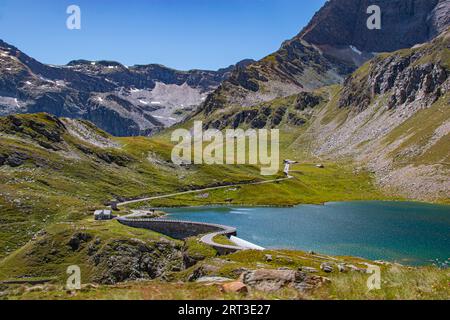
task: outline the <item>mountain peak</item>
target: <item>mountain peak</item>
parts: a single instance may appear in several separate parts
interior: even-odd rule
[[[340,46],[353,46],[364,52],[386,52],[411,47],[416,44],[429,41],[440,32],[444,30],[450,19],[450,0],[330,0],[316,14],[310,22],[297,37],[317,45]],[[381,8],[382,25],[380,30],[369,30],[366,25],[368,17],[367,8],[372,5],[377,5]]]

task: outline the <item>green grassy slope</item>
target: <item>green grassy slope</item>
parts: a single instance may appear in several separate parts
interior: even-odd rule
[[[112,266],[105,263],[108,258],[102,253],[106,252],[110,256],[119,256],[123,253],[115,250],[124,250],[128,247],[148,247],[155,251],[162,242],[169,242],[179,249],[183,246],[181,241],[172,240],[162,235],[147,230],[128,228],[115,221],[103,222],[95,222],[90,219],[85,219],[72,223],[56,223],[42,231],[24,246],[3,260],[0,265],[0,281],[14,281],[47,280],[58,283],[64,283],[67,278],[66,269],[72,265],[78,265],[81,269],[83,283],[90,283],[104,277]],[[117,258],[117,264],[121,261]]]
[[[222,205],[261,205],[290,206],[303,203],[318,204],[333,201],[376,200],[398,200],[402,198],[384,194],[373,186],[371,175],[366,172],[356,172],[351,165],[345,164],[324,163],[325,168],[317,168],[314,163],[305,163],[300,165],[294,165],[292,173],[294,179],[272,184],[246,185],[210,191],[206,193],[177,196],[170,198],[154,200],[133,205],[133,207],[150,206],[170,207],[175,206],[195,206],[215,204]]]
[[[76,221],[92,214],[93,210],[104,207],[108,201],[163,194],[221,184],[261,180],[258,168],[248,167],[239,168],[232,166],[222,167],[218,170],[208,166],[192,166],[188,168],[175,167],[170,161],[171,144],[153,141],[147,138],[108,138],[119,146],[112,148],[101,148],[79,139],[68,132],[56,118],[43,114],[0,118],[0,156],[7,161],[0,168],[0,257],[11,252],[24,244],[35,233],[47,225],[60,221]],[[10,166],[11,158],[18,159],[19,163]],[[13,120],[21,125],[13,125]]]
[[[133,138],[114,138],[85,122],[81,122],[91,133],[91,140],[81,138],[68,129],[68,124],[45,114],[0,117],[0,155],[5,162],[0,168],[0,183],[2,187],[0,193],[0,257],[7,255],[26,243],[34,234],[46,226],[59,222],[76,221],[92,214],[93,210],[101,208],[110,201],[152,196],[213,186],[260,181],[275,178],[261,176],[258,166],[221,166],[195,165],[184,167],[172,165],[170,158],[173,145],[168,138],[170,133],[152,138],[137,137]],[[315,170],[312,164],[306,165],[296,175],[298,180],[272,185],[242,187],[233,194],[234,203],[286,205],[301,203],[314,203],[335,200],[384,198],[371,184],[371,177],[367,174],[354,174],[351,167],[329,163],[324,170]],[[281,135],[282,157],[300,158],[294,153],[285,151],[297,135],[285,129]],[[213,197],[204,200],[205,204],[219,204],[230,198],[223,191],[213,192]],[[193,202],[183,197],[168,200],[171,205],[189,205]],[[278,190],[277,197],[261,197],[261,191]],[[98,146],[98,135],[107,141],[106,146]],[[19,161],[13,165],[9,164],[11,157]],[[164,200],[153,205],[168,205]]]

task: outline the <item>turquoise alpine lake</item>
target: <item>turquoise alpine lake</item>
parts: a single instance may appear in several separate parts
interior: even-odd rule
[[[167,209],[170,219],[174,219],[221,224],[236,227],[238,231],[238,237],[269,249],[290,249],[308,251],[340,256],[355,256],[375,260],[382,260],[411,265],[450,264],[450,206],[405,202],[363,201],[365,202],[339,202],[322,205],[301,205],[287,208],[269,207],[202,207]]]

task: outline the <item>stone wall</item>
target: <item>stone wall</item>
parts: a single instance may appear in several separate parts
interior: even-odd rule
[[[184,239],[195,236],[213,233],[220,233],[229,236],[237,234],[235,228],[212,224],[191,222],[174,220],[143,219],[122,219],[118,219],[119,222],[130,227],[148,229],[168,236],[175,239]]]
[[[202,242],[213,247],[220,255],[227,254],[247,249],[242,247],[218,244],[213,241],[214,237],[218,235],[223,235],[229,237],[238,235],[236,229],[231,227],[221,225],[174,220],[150,219],[136,219],[121,218],[116,219],[121,223],[130,227],[148,229],[168,236],[172,238],[180,240],[195,236],[204,235],[201,239]]]

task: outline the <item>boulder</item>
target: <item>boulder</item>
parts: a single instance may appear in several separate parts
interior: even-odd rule
[[[248,288],[245,284],[240,281],[235,281],[233,282],[225,283],[221,285],[221,291],[225,293],[239,293],[244,294],[248,293]]]
[[[20,166],[29,158],[27,155],[20,153],[15,152],[15,153],[10,154],[9,156],[4,162],[11,167],[16,167]]]
[[[241,276],[243,274],[250,271],[250,270],[246,268],[241,267],[233,270],[232,269],[232,274],[237,278]]]
[[[327,272],[325,273],[330,273],[334,270],[332,265],[328,263],[322,263],[320,267],[322,271]]]
[[[246,273],[242,275],[242,282],[247,285],[258,290],[266,292],[273,292],[279,290],[284,287],[298,283],[302,282],[306,278],[306,274],[302,272],[298,271],[288,270],[281,270],[259,269],[260,270],[251,271]]]
[[[260,270],[249,271],[241,276],[241,281],[250,287],[260,291],[269,292],[274,292],[286,287],[290,287],[302,292],[314,289],[330,281],[329,279],[322,277],[313,275],[309,275],[303,271],[285,270],[258,269]]]

